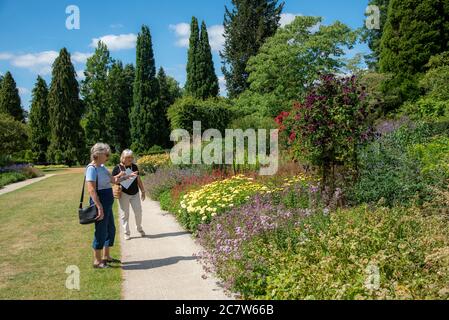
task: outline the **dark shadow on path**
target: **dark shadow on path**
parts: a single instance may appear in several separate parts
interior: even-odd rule
[[[197,260],[197,257],[189,256],[176,256],[178,257],[173,257],[161,259],[148,260],[144,261],[140,261],[124,262],[123,265],[123,270],[145,270],[158,268],[178,263],[180,261],[188,261]]]
[[[187,235],[191,235],[191,233],[186,231],[181,231],[181,232],[163,233],[162,234],[146,235],[143,237],[138,236],[134,237],[131,237],[131,240],[136,239],[142,239],[140,238],[149,239],[156,239],[172,237]]]

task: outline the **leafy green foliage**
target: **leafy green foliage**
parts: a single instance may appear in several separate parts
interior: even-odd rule
[[[157,77],[159,84],[160,89],[160,93],[161,111],[159,115],[159,124],[162,128],[160,130],[164,132],[163,135],[166,139],[163,145],[165,147],[169,147],[171,144],[169,137],[170,137],[170,124],[167,116],[167,112],[169,108],[177,99],[181,97],[181,91],[178,84],[176,80],[166,75],[164,69],[161,67],[159,70]]]
[[[97,47],[93,56],[87,59],[85,73],[85,78],[82,82],[81,90],[81,94],[83,98],[86,110],[84,116],[85,122],[86,141],[88,145],[93,145],[98,142],[110,142],[108,127],[106,124],[106,118],[108,114],[108,101],[109,91],[107,87],[107,80],[112,61],[108,48],[105,44],[99,41]]]
[[[448,245],[449,237],[446,218],[439,216],[424,216],[417,210],[405,210],[401,208],[368,210],[365,206],[353,209],[341,210],[328,216],[319,214],[306,219],[295,227],[279,228],[246,243],[241,251],[241,258],[229,266],[228,273],[232,272],[236,278],[234,290],[243,294],[244,299],[284,299],[288,300],[307,299],[315,300],[330,299],[447,299],[449,295],[446,289],[449,259]],[[374,281],[378,274],[379,282]]]
[[[48,150],[47,158],[54,163],[71,165],[77,162],[82,163],[86,160],[87,151],[85,149],[84,133],[81,127],[80,122],[83,110],[83,106],[79,96],[79,88],[74,67],[73,66],[67,49],[63,48],[60,52],[59,56],[55,61],[53,65],[52,76],[52,80],[48,98],[50,111],[51,141]]]
[[[192,133],[194,121],[201,121],[202,130],[204,131],[208,129],[216,129],[223,133],[232,119],[233,119],[233,114],[227,101],[221,98],[216,98],[205,100],[197,99],[187,96],[176,101],[168,110],[168,116],[173,130],[178,129],[184,129]]]
[[[378,140],[374,141],[364,148],[359,154],[360,166],[360,177],[356,184],[347,192],[349,201],[355,204],[380,202],[386,206],[403,205],[409,205],[414,201],[418,204],[432,200],[434,194],[430,188],[443,184],[446,176],[441,174],[433,174],[435,180],[429,180],[425,172],[431,167],[425,155],[418,150],[434,150],[429,155],[433,154],[432,160],[435,165],[443,161],[446,148],[440,146],[446,139],[429,144],[434,136],[443,134],[447,136],[449,131],[447,123],[434,124],[428,123],[421,123],[415,126],[411,125],[405,125],[393,132],[385,135]],[[438,154],[434,152],[438,145],[440,149]]]
[[[420,73],[425,72],[425,67],[432,56],[448,50],[449,36],[449,2],[442,0],[391,0],[388,15],[381,42],[380,67],[381,72],[390,72],[395,75],[392,80],[385,83],[385,90],[397,92],[400,98],[400,102],[416,99],[419,94],[418,82]]]
[[[47,150],[50,143],[50,134],[51,132],[49,124],[50,117],[49,113],[48,94],[48,90],[46,82],[42,77],[38,76],[37,81],[33,90],[33,95],[29,117],[30,135],[32,150],[36,153],[37,161],[40,162],[46,162],[47,154]]]
[[[0,115],[0,144],[1,156],[10,155],[19,151],[26,149],[28,146],[28,131],[26,125],[16,120],[11,116],[4,114]]]
[[[372,53],[366,56],[365,57],[368,65],[371,70],[378,70],[378,61],[380,56],[381,50],[381,40],[383,32],[387,19],[388,9],[390,0],[370,0],[368,4],[369,5],[377,6],[380,11],[380,29],[367,29],[365,24],[363,28],[364,31],[363,38],[367,43],[372,52]]]
[[[130,126],[131,128],[130,116],[133,100],[133,93],[134,69],[133,65],[129,64],[124,67],[120,61],[114,61],[107,77],[106,84],[108,94],[106,98],[107,106],[106,120],[102,129],[106,131],[109,138],[108,142],[114,151],[120,152],[130,147],[131,141]]]
[[[1,82],[0,91],[0,113],[7,114],[11,116],[16,120],[24,122],[25,118],[25,114],[22,108],[19,93],[17,88],[16,83],[10,72],[6,72]]]
[[[415,102],[406,102],[401,108],[401,110],[404,114],[409,115],[413,119],[437,119],[442,118],[449,115],[449,101],[442,101],[428,96],[421,98]]]
[[[320,74],[334,73],[344,66],[344,61],[345,48],[351,48],[357,37],[357,33],[352,31],[349,27],[339,22],[327,26],[321,25],[317,31],[317,25],[321,23],[322,19],[318,17],[310,17],[298,16],[292,23],[281,29],[262,46],[258,54],[249,60],[247,70],[249,74],[250,92],[256,94],[254,101],[266,100],[270,103],[263,103],[261,110],[267,116],[278,114],[279,109],[286,110],[290,109],[294,101],[304,98],[308,90],[318,78]],[[244,103],[248,100],[247,96],[243,96]]]
[[[233,99],[246,90],[249,86],[247,81],[249,76],[249,72],[246,67],[249,59],[257,54],[260,48],[269,37],[273,36],[278,28],[281,13],[285,3],[278,4],[278,0],[258,0],[254,1],[244,0],[232,0],[233,7],[231,11],[226,7],[224,23],[224,30],[225,43],[221,55],[223,62],[223,66],[222,70],[225,77],[229,96]]]

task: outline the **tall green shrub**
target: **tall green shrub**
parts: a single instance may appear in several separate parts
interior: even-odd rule
[[[71,61],[70,55],[65,47],[60,52],[58,57],[53,64],[52,76],[52,80],[48,98],[50,111],[50,116],[51,138],[47,156],[49,160],[55,163],[60,164],[72,165],[86,161],[86,150],[83,130],[80,124],[81,117],[83,112],[82,103],[79,97],[79,88],[74,67]]]
[[[139,151],[147,150],[154,145],[159,145],[166,139],[157,121],[161,112],[161,105],[159,100],[160,92],[159,84],[156,75],[156,69],[150,29],[144,25],[139,34],[137,39],[136,66],[133,97],[133,105],[131,113],[131,135],[133,143],[133,148]]]
[[[48,99],[48,90],[46,82],[42,77],[38,76],[32,95],[33,96],[29,116],[30,134],[32,151],[35,152],[38,162],[46,162],[47,158],[47,150],[50,143],[50,134],[51,132],[49,123],[50,117]]]
[[[0,93],[0,113],[4,113],[10,115],[15,119],[23,122],[25,119],[25,115],[24,111],[22,107],[18,89],[17,88],[16,83],[10,72],[6,72],[1,82]]]

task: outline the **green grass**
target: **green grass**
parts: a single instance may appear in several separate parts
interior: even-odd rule
[[[0,248],[0,299],[121,299],[121,269],[96,270],[92,268],[92,252],[91,245],[93,237],[93,226],[83,226],[79,225],[77,214],[80,188],[82,188],[83,174],[61,174],[0,197]],[[80,291],[74,291],[66,289],[65,284],[67,277],[65,270],[69,265],[77,265],[80,270]],[[117,233],[116,246],[112,250],[112,256],[120,258],[119,238]],[[117,222],[117,211],[115,207],[114,212]]]

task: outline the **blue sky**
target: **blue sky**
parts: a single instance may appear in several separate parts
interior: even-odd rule
[[[157,67],[161,66],[182,84],[185,82],[185,68],[187,53],[188,25],[193,15],[207,23],[217,72],[220,79],[222,91],[224,91],[224,81],[222,77],[220,60],[218,52],[222,44],[222,25],[225,5],[231,5],[231,0],[167,0],[163,1],[147,0],[109,1],[67,0],[0,0],[0,74],[11,71],[19,88],[23,106],[28,109],[31,98],[31,92],[38,74],[42,75],[49,84],[51,80],[50,67],[60,49],[65,46],[72,54],[72,60],[78,73],[79,79],[82,79],[86,59],[94,50],[94,43],[99,39],[103,39],[110,48],[112,57],[121,60],[125,63],[135,63],[135,38],[142,24],[147,24],[151,29]],[[368,0],[286,0],[282,22],[287,24],[296,14],[322,16],[326,25],[339,20],[354,28],[362,26]],[[76,5],[80,11],[80,30],[67,30],[66,25],[67,14],[65,8],[70,5]],[[357,46],[352,52],[369,52],[365,44]]]

